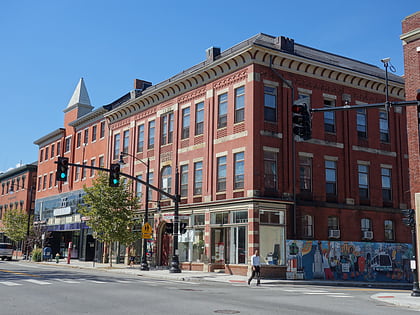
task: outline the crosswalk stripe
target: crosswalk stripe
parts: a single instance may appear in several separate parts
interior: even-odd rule
[[[68,279],[61,279],[57,278],[53,280],[66,283],[75,284],[81,283],[79,282],[81,281],[77,281]]]
[[[42,285],[47,285],[51,284],[50,282],[38,280],[32,279],[25,279],[24,281],[30,282],[35,284]]]
[[[104,284],[108,282],[103,281],[93,280],[86,280],[93,283]]]
[[[0,285],[1,284],[8,286],[17,286],[21,285],[21,284],[13,282],[7,281],[0,281]]]

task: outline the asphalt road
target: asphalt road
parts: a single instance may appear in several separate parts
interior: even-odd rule
[[[21,262],[0,262],[0,315],[51,314],[173,314],[251,314],[255,315],[264,314],[343,314],[408,314],[414,311],[373,300],[369,297],[379,291],[374,289],[312,286],[314,285],[264,285],[260,287],[250,286],[243,283],[204,282],[195,282],[153,279],[139,276],[111,273],[106,271],[74,269],[64,267],[22,263]]]

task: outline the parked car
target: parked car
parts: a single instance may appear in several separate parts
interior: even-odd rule
[[[13,247],[12,244],[8,243],[0,243],[0,258],[3,260],[8,259],[9,261],[12,260],[13,251]]]

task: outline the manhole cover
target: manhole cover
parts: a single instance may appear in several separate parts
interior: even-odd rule
[[[240,313],[240,311],[234,310],[215,310],[214,313],[223,314],[236,314]]]

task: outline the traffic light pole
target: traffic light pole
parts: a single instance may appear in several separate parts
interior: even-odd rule
[[[353,110],[371,108],[384,108],[386,109],[395,106],[401,107],[402,106],[420,106],[420,101],[402,101],[400,102],[390,102],[380,103],[370,104],[352,105],[348,105],[337,107],[312,108],[311,107],[310,112],[317,112],[338,111]]]
[[[119,172],[119,174],[130,179],[134,181],[139,182],[144,185],[149,189],[152,189],[174,201],[174,223],[176,223],[174,229],[174,235],[173,254],[171,266],[170,273],[181,273],[181,270],[179,266],[178,251],[178,237],[179,207],[180,196],[179,191],[179,172],[176,168],[175,181],[175,195],[170,194],[163,190],[159,188],[152,185],[151,184],[131,175]],[[77,164],[69,162],[67,165],[103,171],[110,173],[112,171],[109,169],[100,167],[84,165]],[[54,163],[59,164],[56,160]]]

